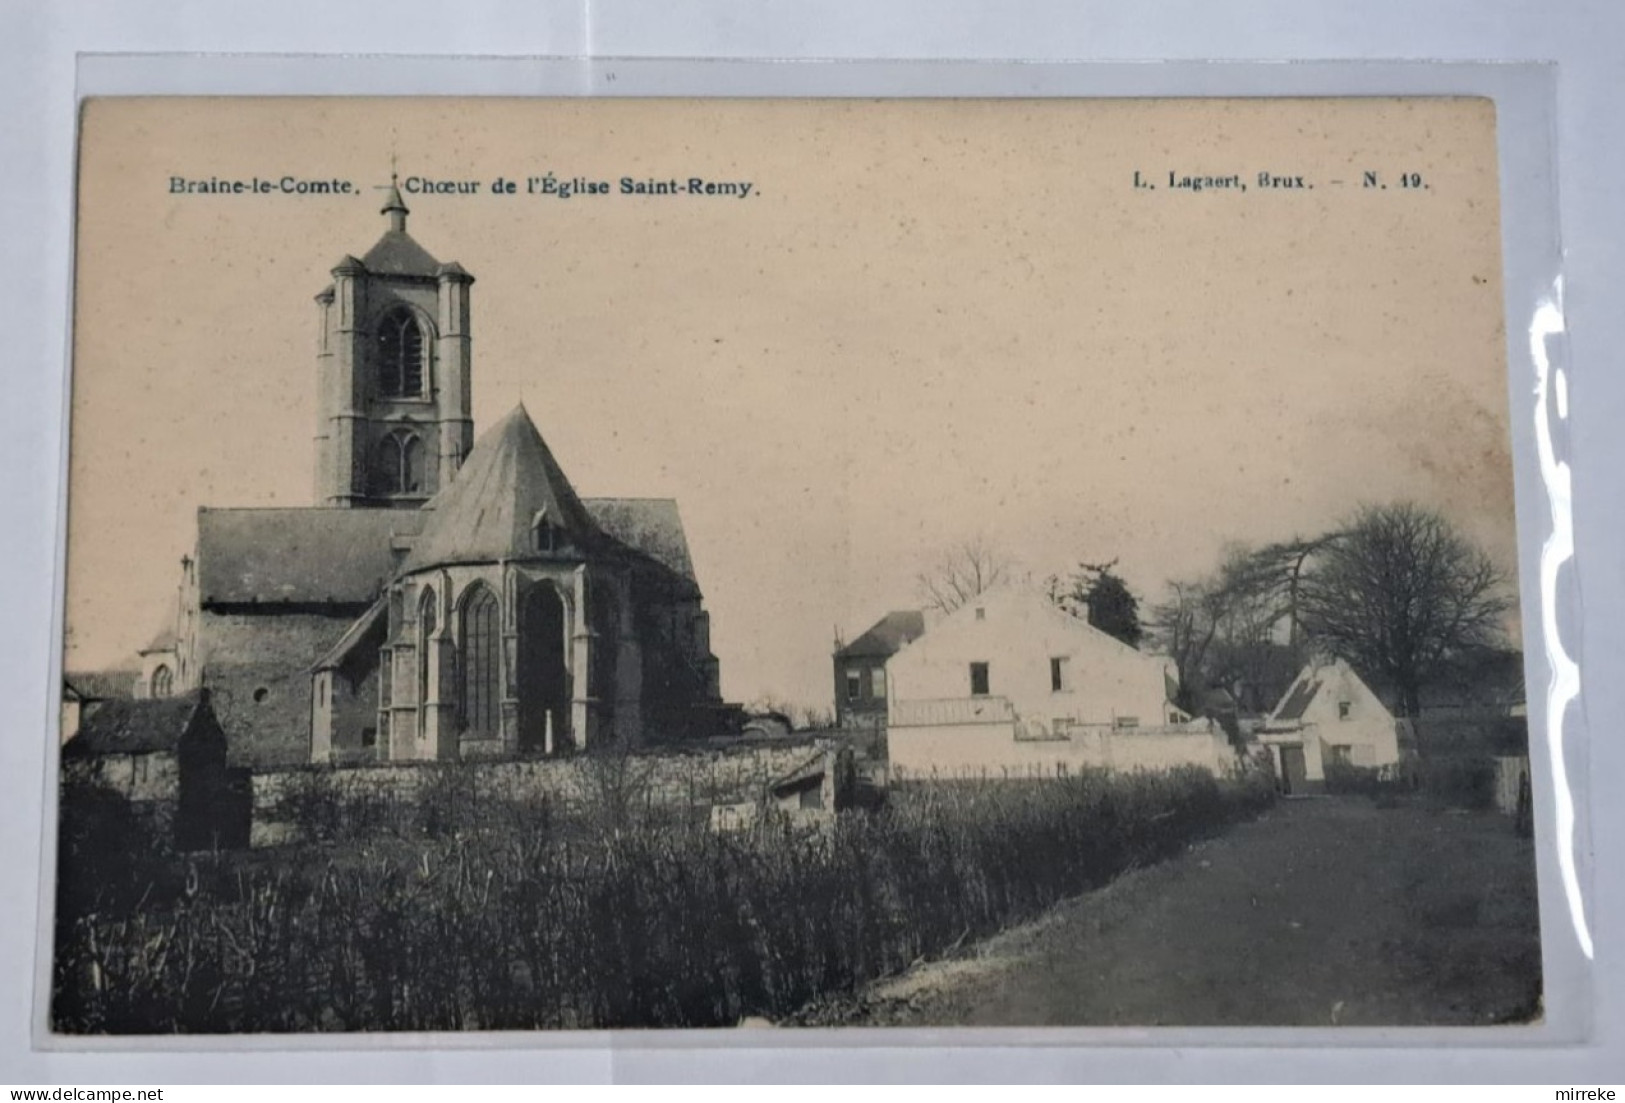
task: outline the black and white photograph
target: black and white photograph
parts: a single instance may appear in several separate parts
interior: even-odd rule
[[[1533,797],[1511,440],[1494,104],[1474,98],[1004,100],[149,98],[87,100],[78,155],[60,733],[54,731],[56,863],[47,1022],[61,1036],[908,1027],[1465,1027],[1512,1037],[1544,1016]]]

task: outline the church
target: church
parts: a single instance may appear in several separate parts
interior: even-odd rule
[[[195,553],[184,558],[173,618],[142,651],[138,695],[165,696],[207,687],[236,765],[442,761],[565,754],[609,742],[634,745],[715,733],[728,724],[705,610],[677,506],[671,499],[580,498],[522,404],[476,438],[472,418],[471,275],[456,262],[440,263],[407,233],[408,207],[393,184],[382,209],[388,229],[363,257],[343,256],[315,300],[319,316],[314,506],[303,508],[200,508]]]

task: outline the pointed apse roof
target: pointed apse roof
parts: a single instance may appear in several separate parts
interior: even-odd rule
[[[430,514],[402,569],[406,572],[453,563],[487,562],[537,557],[533,526],[544,513],[549,524],[568,544],[585,551],[608,542],[564,474],[522,404],[481,436],[451,482],[425,507]]]

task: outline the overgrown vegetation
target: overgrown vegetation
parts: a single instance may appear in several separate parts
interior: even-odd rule
[[[59,917],[53,1014],[58,1031],[121,1033],[572,1028],[728,1025],[747,1015],[784,1016],[816,996],[846,990],[1019,920],[1260,810],[1273,798],[1269,780],[1253,773],[1223,783],[1200,770],[1163,774],[1091,775],[1041,782],[922,785],[901,789],[882,811],[841,815],[829,831],[806,834],[771,826],[750,834],[721,835],[605,802],[570,824],[508,805],[523,820],[496,825],[492,815],[459,818],[453,793],[434,795],[434,829],[387,845],[307,845],[269,853],[178,859],[154,852],[136,866],[150,887],[139,901],[70,900]]]
[[[1494,758],[1486,755],[1455,755],[1422,759],[1412,759],[1391,767],[1373,768],[1330,762],[1325,765],[1326,791],[1331,794],[1359,794],[1379,799],[1418,794],[1448,806],[1474,810],[1486,810],[1494,807],[1497,766]]]

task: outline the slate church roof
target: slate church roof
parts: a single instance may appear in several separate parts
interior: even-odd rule
[[[536,557],[534,528],[541,517],[569,544],[586,551],[604,546],[605,535],[582,502],[521,404],[481,436],[453,479],[424,508],[430,515],[404,564],[406,572],[453,563],[492,562]]]
[[[582,500],[585,508],[605,533],[629,547],[644,554],[688,581],[698,584],[677,502],[673,499],[619,498],[590,498]]]
[[[396,541],[416,533],[424,520],[417,510],[310,508],[200,509],[198,517],[198,582],[202,605],[305,604],[367,605],[374,600],[396,571]]]
[[[535,556],[533,524],[541,511],[572,545],[585,551],[632,552],[654,562],[697,590],[695,573],[677,503],[670,499],[580,499],[521,405],[480,438],[453,480],[421,509],[339,508],[199,509],[197,565],[201,603],[206,607],[300,605],[369,606],[397,573],[453,563],[489,562]]]
[[[388,230],[360,260],[368,272],[386,276],[437,277],[443,265],[404,230]]]

